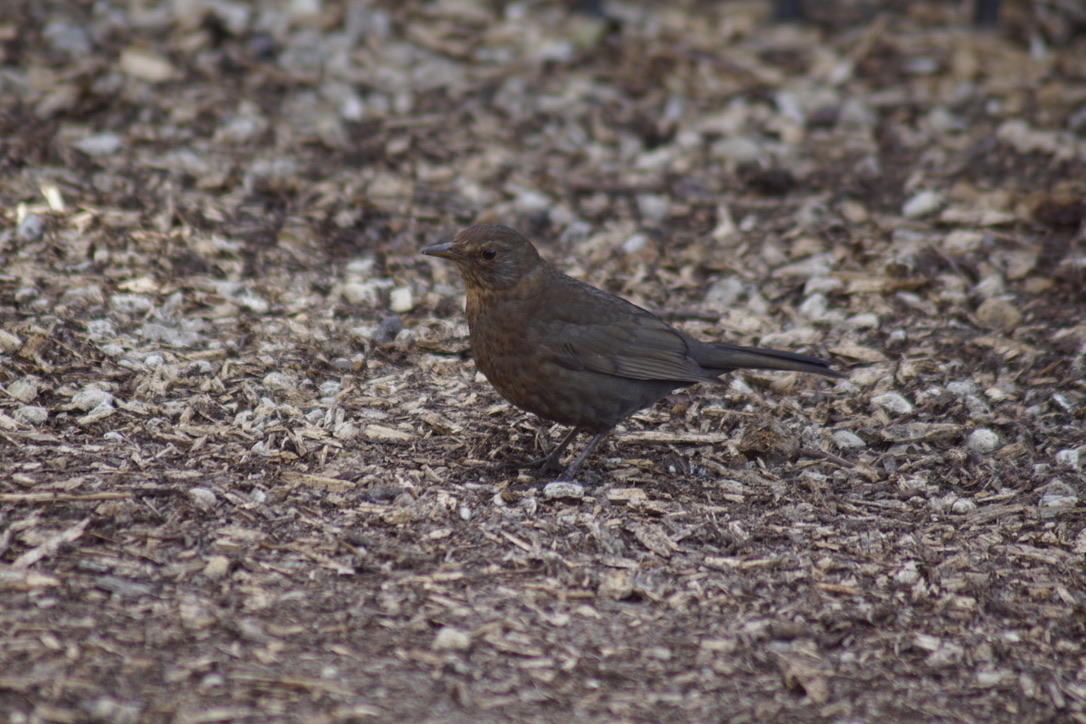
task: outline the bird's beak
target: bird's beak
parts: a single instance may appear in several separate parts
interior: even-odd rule
[[[421,249],[420,253],[428,255],[452,260],[455,261],[460,260],[464,257],[454,250],[452,241],[429,246]]]

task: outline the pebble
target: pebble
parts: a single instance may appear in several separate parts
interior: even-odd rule
[[[123,139],[118,134],[110,132],[103,132],[85,137],[72,143],[73,147],[90,156],[105,156],[115,154],[121,147],[123,143]]]
[[[92,341],[100,342],[117,338],[117,330],[115,324],[110,319],[95,319],[89,321],[86,326],[87,337]]]
[[[299,169],[297,162],[289,158],[276,158],[274,159],[258,159],[251,164],[243,180],[244,188],[250,192],[264,189],[285,190],[293,188],[298,182]]]
[[[222,578],[229,571],[230,561],[228,557],[223,555],[214,555],[208,561],[202,573],[211,580],[217,580]]]
[[[837,120],[837,126],[842,129],[860,131],[867,131],[873,128],[878,120],[874,111],[865,103],[857,98],[850,98],[841,105]]]
[[[27,404],[31,402],[37,397],[39,388],[37,380],[31,377],[24,377],[15,380],[8,384],[6,388],[7,394],[18,401]]]
[[[903,396],[896,392],[888,392],[876,396],[872,398],[872,403],[878,407],[886,411],[899,416],[910,414],[914,411],[914,406]]]
[[[1044,493],[1039,503],[1040,507],[1068,507],[1076,505],[1080,499],[1074,488],[1060,480],[1056,479],[1047,485]]]
[[[963,400],[970,419],[980,421],[985,421],[990,420],[993,416],[992,410],[985,401],[978,396],[974,395],[965,395]]]
[[[31,286],[25,286],[17,289],[14,294],[14,298],[16,303],[21,305],[30,303],[39,298],[41,293],[37,287]]]
[[[813,321],[818,321],[824,318],[828,310],[828,301],[825,295],[820,293],[815,293],[806,298],[799,307],[798,312],[803,316]]]
[[[740,298],[744,292],[745,286],[741,280],[735,277],[727,277],[718,280],[711,285],[706,294],[705,298],[706,304],[717,309],[727,309],[732,307]]]
[[[948,382],[946,387],[947,391],[956,396],[961,397],[967,395],[975,394],[976,386],[974,382],[966,380],[964,381],[954,381]]]
[[[624,254],[633,254],[638,252],[647,247],[649,243],[649,238],[647,234],[641,233],[635,233],[625,240],[621,246],[621,249]]]
[[[68,53],[74,56],[85,56],[91,52],[92,46],[88,29],[84,25],[73,23],[63,19],[55,19],[48,22],[42,30],[42,35],[47,41],[53,51]]]
[[[29,213],[19,222],[16,233],[18,237],[25,241],[36,241],[42,237],[44,230],[44,226],[41,217],[37,214],[33,213]]]
[[[584,486],[576,483],[561,481],[555,481],[547,484],[543,489],[543,497],[548,500],[563,499],[581,499],[584,495]]]
[[[867,448],[866,442],[856,434],[848,430],[838,430],[832,433],[832,438],[837,447],[843,450],[857,450]]]
[[[977,504],[972,500],[964,498],[959,498],[950,506],[952,512],[959,514],[965,514],[971,512],[977,508]]]
[[[720,140],[713,144],[711,151],[713,156],[739,164],[754,163],[761,159],[763,154],[758,143],[746,137],[733,137]]]
[[[534,212],[545,211],[552,207],[554,203],[549,197],[544,194],[537,191],[528,189],[522,191],[517,197],[515,201],[516,208],[523,213],[530,213]]]
[[[95,284],[90,284],[71,288],[64,291],[61,296],[61,301],[68,302],[81,301],[90,304],[102,304],[105,300],[105,296],[101,287]]]
[[[398,316],[390,315],[383,318],[372,333],[371,339],[378,344],[386,344],[392,341],[403,329],[402,321]]]
[[[895,582],[905,586],[912,585],[919,581],[921,575],[919,569],[918,562],[909,560],[903,563],[900,569],[894,575]]]
[[[212,490],[202,487],[193,487],[188,492],[194,503],[199,507],[206,510],[214,507],[217,502],[217,496]]]
[[[391,289],[389,307],[392,312],[399,313],[404,313],[409,311],[413,308],[415,304],[411,288],[407,286],[402,286]]]
[[[110,304],[112,308],[124,314],[139,315],[145,315],[153,311],[154,307],[150,299],[142,295],[116,294],[110,297]]]
[[[1080,469],[1082,465],[1080,449],[1064,449],[1056,452],[1055,457],[1055,463],[1059,466],[1076,470]]]
[[[98,389],[87,389],[76,393],[72,398],[71,403],[74,408],[85,412],[100,407],[105,406],[112,407],[114,397],[110,392]]]
[[[332,433],[335,438],[341,441],[349,441],[358,437],[360,430],[358,426],[351,422],[347,421],[343,421],[335,425]]]
[[[26,405],[16,409],[13,413],[14,419],[21,423],[36,426],[43,424],[48,420],[48,411],[45,407],[33,405]]]
[[[1003,295],[1006,290],[1006,285],[1002,276],[998,274],[992,274],[983,278],[973,287],[971,291],[973,295],[980,299],[985,300]]]
[[[262,384],[269,389],[286,390],[294,390],[297,386],[297,382],[292,376],[277,371],[273,371],[265,375],[262,380]]]
[[[471,645],[471,639],[468,633],[455,627],[445,626],[438,631],[435,636],[432,643],[432,649],[439,651],[465,651],[469,649]]]
[[[937,192],[926,190],[915,195],[905,203],[902,209],[902,215],[909,219],[917,219],[932,215],[942,206],[942,198]]]
[[[979,249],[984,239],[984,235],[980,232],[969,230],[963,230],[959,229],[951,232],[943,239],[942,249],[953,255],[963,255],[975,251]]]
[[[341,291],[343,297],[346,302],[353,306],[375,306],[377,299],[377,292],[376,288],[373,284],[358,282],[347,282],[342,286]]]
[[[986,428],[979,428],[971,433],[968,437],[966,443],[967,448],[971,451],[980,454],[984,454],[991,453],[999,447],[1000,443],[1000,439],[998,434],[990,429]]]
[[[976,314],[978,322],[985,327],[1002,331],[1009,331],[1019,326],[1023,318],[1021,313],[1005,299],[994,297],[986,300],[978,308]]]
[[[871,329],[879,328],[880,320],[877,314],[871,313],[860,313],[848,318],[846,322],[849,327],[856,330]]]
[[[205,342],[207,338],[198,332],[174,329],[158,323],[146,323],[138,330],[138,334],[149,341],[162,343],[169,346],[178,347],[193,347]]]
[[[658,223],[664,220],[668,213],[669,209],[669,202],[662,196],[654,194],[642,194],[637,197],[637,203],[639,212],[643,220],[654,223]]]

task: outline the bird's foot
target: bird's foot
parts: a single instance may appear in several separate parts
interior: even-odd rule
[[[525,461],[514,461],[503,463],[498,467],[505,470],[535,470],[543,473],[563,470],[560,463],[561,451],[557,454],[553,451],[542,457]]]

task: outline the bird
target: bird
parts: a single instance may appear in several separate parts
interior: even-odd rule
[[[833,378],[842,377],[827,360],[790,352],[701,341],[669,325],[653,313],[626,300],[564,274],[542,258],[534,245],[524,236],[507,226],[479,223],[459,231],[451,241],[424,247],[420,253],[454,262],[466,286],[466,314],[472,353],[477,368],[507,401],[546,420],[572,427],[568,434],[546,456],[515,466],[560,469],[561,455],[580,432],[593,435],[583,450],[565,469],[559,480],[572,480],[588,457],[622,419],[657,402],[672,391],[699,383],[724,385],[720,375],[740,368],[797,371]]]

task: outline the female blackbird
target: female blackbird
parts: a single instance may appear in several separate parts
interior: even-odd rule
[[[717,377],[728,371],[745,368],[799,371],[839,378],[825,360],[783,351],[702,342],[678,331],[645,309],[568,276],[544,261],[530,241],[509,227],[481,223],[460,231],[452,241],[423,248],[421,253],[455,261],[467,287],[466,311],[475,364],[502,396],[515,405],[551,421],[574,427],[545,458],[526,464],[553,467],[575,435],[581,431],[595,434],[562,477],[570,480],[588,456],[619,421],[677,389],[701,382],[723,384]]]

